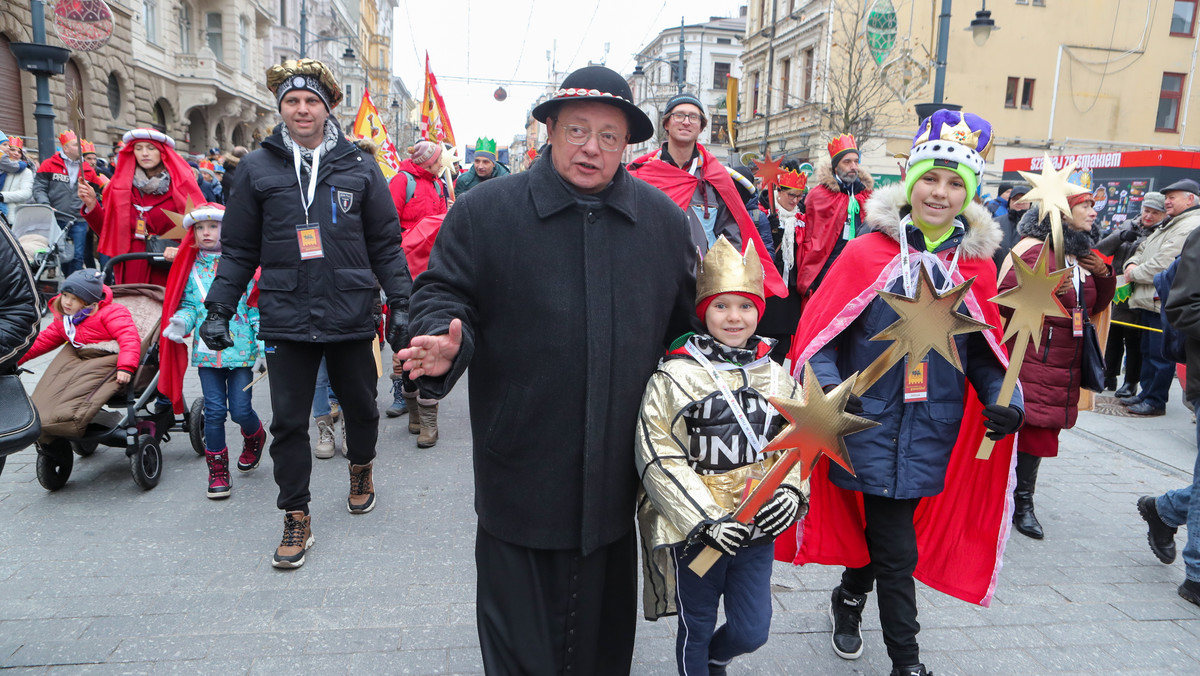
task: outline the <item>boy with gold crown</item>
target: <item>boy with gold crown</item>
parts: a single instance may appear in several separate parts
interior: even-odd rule
[[[801,482],[799,464],[748,526],[730,516],[757,480],[763,477],[778,458],[762,450],[787,422],[766,400],[767,395],[797,398],[801,386],[768,356],[775,341],[754,334],[764,306],[763,269],[754,246],[748,246],[743,257],[722,235],[703,259],[697,277],[696,311],[707,327],[708,334],[688,333],[674,343],[647,385],[636,435],[636,461],[642,486],[638,510],[644,565],[644,609],[647,619],[679,614],[676,651],[680,674],[724,674],[732,658],[761,648],[768,638],[772,608],[770,586],[774,539],[807,511],[807,482]],[[707,544],[725,555],[701,578],[687,567]],[[724,595],[727,624],[716,629],[717,608]]]

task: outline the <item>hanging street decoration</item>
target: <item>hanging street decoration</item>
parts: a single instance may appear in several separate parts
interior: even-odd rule
[[[891,0],[877,0],[868,15],[866,23],[866,33],[869,50],[877,65],[882,65],[884,61],[895,45],[898,25],[897,16]]]
[[[508,95],[506,91],[503,87],[497,87],[493,94],[496,101],[502,102],[506,100]]]
[[[84,52],[96,51],[108,43],[113,33],[113,16],[111,10],[103,0],[60,0],[53,6],[53,21],[57,34],[66,46],[75,51]]]

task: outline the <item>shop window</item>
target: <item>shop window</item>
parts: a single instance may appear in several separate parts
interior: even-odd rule
[[[1185,74],[1168,72],[1163,74],[1156,120],[1156,132],[1177,132],[1180,103],[1183,89]]]
[[[1170,26],[1170,36],[1193,37],[1197,8],[1198,0],[1175,0],[1172,15]]]

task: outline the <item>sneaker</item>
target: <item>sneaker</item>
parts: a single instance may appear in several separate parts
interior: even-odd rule
[[[1174,562],[1176,555],[1175,535],[1178,529],[1169,526],[1163,522],[1157,511],[1156,500],[1153,496],[1141,496],[1137,502],[1137,507],[1140,514],[1148,525],[1148,542],[1153,553],[1163,564],[1170,564]]]
[[[333,457],[335,453],[335,438],[332,416],[322,416],[317,419],[318,441],[315,447],[315,456],[319,459],[328,459]]]
[[[228,453],[227,448],[217,452],[205,451],[206,459],[209,473],[207,495],[211,499],[221,499],[229,497],[231,493],[231,486],[228,461]]]
[[[392,380],[393,401],[392,405],[384,411],[386,416],[390,418],[400,417],[407,412],[407,404],[405,399],[402,394],[402,379]]]
[[[1200,605],[1200,583],[1189,579],[1185,579],[1184,583],[1179,586],[1177,591],[1180,597],[1193,604]]]
[[[867,598],[865,594],[853,594],[845,591],[839,586],[833,590],[830,609],[830,615],[833,626],[832,645],[835,652],[839,657],[849,660],[857,659],[862,655],[863,647],[860,626],[862,613]]]
[[[237,465],[238,470],[244,473],[249,472],[256,468],[260,462],[266,438],[266,433],[264,428],[260,421],[260,426],[257,432],[249,436],[243,435],[244,443],[242,452],[238,460]]]
[[[721,664],[711,661],[708,664],[709,676],[727,676],[728,672],[728,663],[724,664]]]
[[[372,463],[367,463],[363,465],[349,465],[350,481],[350,490],[347,504],[350,514],[363,514],[372,510],[376,504],[372,476]]]
[[[279,546],[274,554],[272,565],[277,568],[290,569],[298,568],[304,564],[306,551],[315,543],[311,530],[311,517],[300,511],[285,512],[285,525],[283,537]]]
[[[898,666],[894,666],[891,672],[891,676],[932,676],[932,672],[927,671],[923,664],[916,664],[916,665],[900,667]]]
[[[1165,416],[1165,407],[1157,408],[1148,402],[1142,400],[1142,402],[1129,406],[1127,410],[1131,415],[1146,417]]]

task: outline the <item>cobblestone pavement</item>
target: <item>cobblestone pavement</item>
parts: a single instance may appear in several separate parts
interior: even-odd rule
[[[315,544],[303,569],[287,572],[272,569],[269,559],[282,531],[269,458],[252,474],[235,474],[230,500],[205,500],[205,464],[178,433],[164,448],[165,473],[158,488],[143,492],[133,483],[123,451],[103,448],[90,458],[78,458],[68,486],[50,494],[37,484],[32,450],[11,456],[0,478],[0,665],[17,674],[322,673],[467,674],[481,672],[474,623],[473,514],[469,433],[465,387],[459,387],[441,407],[441,441],[434,449],[418,450],[402,419],[382,419],[375,481],[380,503],[369,515],[351,516],[344,506],[349,479],[344,458],[314,462],[312,515]],[[1184,484],[1195,460],[1194,427],[1175,390],[1168,417],[1145,420],[1081,414],[1079,428],[1064,434],[1062,455],[1043,464],[1036,505],[1048,538],[1040,543],[1014,533],[992,608],[974,607],[923,587],[918,590],[924,662],[942,674],[1200,673],[1200,609],[1179,599],[1174,589],[1184,578],[1182,562],[1161,566],[1149,551],[1134,500]],[[732,674],[887,674],[889,666],[872,597],[864,619],[866,650],[858,662],[842,662],[829,647],[828,601],[840,571],[828,567],[775,565],[773,632],[767,647],[732,664]],[[639,622],[634,674],[674,674],[674,621]],[[268,411],[266,387],[256,388],[257,410]],[[386,379],[379,384],[381,409],[390,401]]]

